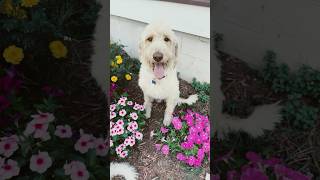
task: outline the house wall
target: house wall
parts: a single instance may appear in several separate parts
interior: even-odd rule
[[[262,58],[266,51],[270,49],[276,52],[280,61],[288,63],[291,68],[295,69],[304,63],[316,68],[320,69],[319,57],[320,31],[320,23],[318,23],[320,15],[320,0],[258,0],[245,0],[241,1],[235,0],[215,0],[213,6],[213,30],[224,35],[224,39],[221,48],[222,50],[246,61],[255,66],[261,65]]]
[[[139,1],[135,0],[129,1],[111,1],[110,28],[110,37],[112,42],[119,42],[127,47],[124,48],[128,53],[130,55],[138,58],[138,42],[140,35],[147,24],[158,18],[157,14],[161,14],[169,8],[173,18],[167,17],[160,18],[167,20],[172,27],[178,37],[179,49],[179,61],[177,65],[177,69],[181,78],[190,82],[194,77],[203,82],[210,82],[210,32],[209,21],[210,15],[209,8],[174,3],[153,1]],[[198,22],[190,23],[191,22],[178,23],[180,18],[175,17],[175,10],[181,14],[178,16],[185,16],[180,13],[186,13],[192,11],[202,12],[199,16]],[[126,8],[135,9],[133,6],[143,6],[135,3],[143,3],[144,7],[140,10],[136,10],[132,12],[125,12]],[[148,10],[153,7],[158,7],[159,12],[154,10],[153,14],[148,13]],[[144,12],[145,17],[141,13],[142,9],[148,9]],[[182,8],[189,8],[189,11],[183,11]],[[196,19],[193,13],[191,18]],[[121,12],[119,6],[124,8]],[[132,6],[128,5],[131,1]],[[196,28],[197,25],[200,28]]]

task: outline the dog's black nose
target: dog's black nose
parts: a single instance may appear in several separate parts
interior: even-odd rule
[[[156,52],[153,54],[153,58],[156,62],[160,62],[163,58],[163,54],[160,52]]]

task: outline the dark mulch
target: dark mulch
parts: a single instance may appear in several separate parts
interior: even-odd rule
[[[154,146],[155,140],[150,138],[150,132],[160,128],[161,127],[165,109],[165,103],[163,102],[159,103],[155,102],[153,104],[151,118],[147,120],[145,129],[143,130],[144,140],[141,144],[133,150],[128,159],[125,159],[131,164],[136,167],[139,173],[139,179],[148,180],[156,179],[160,180],[165,179],[195,179],[199,180],[205,178],[206,173],[209,173],[209,163],[203,165],[203,167],[199,170],[191,171],[185,167],[182,163],[178,162],[174,157],[166,156],[156,151]],[[128,93],[130,98],[139,103],[143,104],[143,94],[141,90],[138,86],[137,80],[135,79],[129,84]],[[190,95],[195,93],[195,91],[190,84],[183,80],[180,80],[180,90],[181,94],[180,96],[185,98]],[[198,102],[193,106],[193,110],[205,113],[209,112],[209,107],[208,103],[203,106],[202,107],[203,103]],[[176,107],[176,111],[182,108],[180,107]]]
[[[61,88],[65,94],[62,98],[57,99],[59,104],[63,106],[57,111],[64,113],[68,119],[62,120],[65,123],[71,124],[76,130],[82,128],[85,132],[92,133],[96,135],[106,133],[106,125],[105,121],[107,117],[105,112],[107,105],[107,101],[105,95],[97,84],[95,80],[91,75],[90,68],[90,54],[92,54],[92,47],[89,39],[82,41],[75,41],[69,42],[71,47],[68,53],[70,57],[70,60],[54,60],[52,67],[45,67],[46,69],[42,69],[36,73],[32,68],[27,67],[23,69],[24,80],[28,95],[30,99],[33,99],[33,102],[39,102],[39,97],[42,94],[41,87],[46,84],[55,87]]]
[[[241,60],[235,57],[230,56],[222,52],[219,52],[220,56],[219,57],[222,63],[222,86],[221,88],[225,96],[224,104],[226,104],[230,107],[235,107],[232,110],[224,109],[224,111],[232,115],[235,115],[239,117],[244,118],[248,117],[253,111],[255,106],[265,104],[271,104],[283,99],[283,94],[276,94],[271,90],[270,86],[262,82],[257,70],[252,69],[248,64]]]

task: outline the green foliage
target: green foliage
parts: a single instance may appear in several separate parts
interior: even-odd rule
[[[317,119],[319,110],[316,106],[319,106],[320,88],[320,72],[309,67],[305,65],[301,67],[295,72],[291,72],[288,66],[284,64],[278,64],[276,61],[276,54],[268,50],[264,58],[264,62],[265,64],[261,74],[262,77],[265,82],[270,84],[273,91],[277,93],[284,93],[288,95],[288,98],[284,105],[282,112],[283,118],[289,122],[292,126],[297,128],[302,129],[308,128],[313,126]],[[306,98],[311,98],[311,105],[306,103]]]
[[[209,102],[210,98],[210,84],[209,84],[205,82],[202,83],[198,81],[194,78],[193,79],[191,84],[192,86],[196,91],[198,95],[199,100],[204,103]]]

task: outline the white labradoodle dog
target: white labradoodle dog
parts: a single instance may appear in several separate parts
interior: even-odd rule
[[[141,64],[139,75],[139,81],[138,83],[144,94],[144,104],[146,111],[146,117],[150,119],[153,100],[166,100],[166,108],[163,121],[163,124],[167,126],[170,125],[172,118],[172,114],[177,104],[184,103],[191,105],[197,101],[197,95],[192,95],[185,99],[180,98],[179,84],[176,67],[178,59],[178,42],[174,33],[168,25],[160,21],[158,22],[152,23],[147,26],[141,36],[139,44],[139,53]]]

